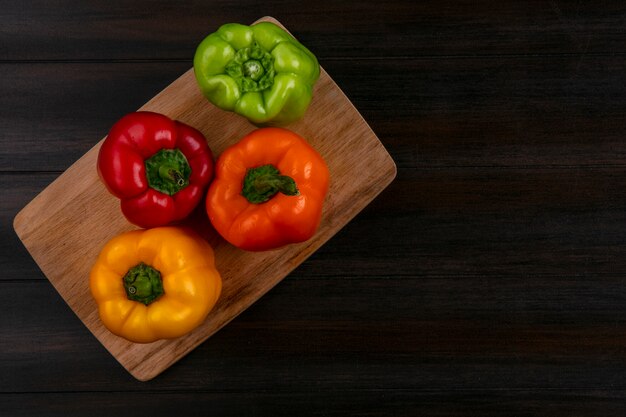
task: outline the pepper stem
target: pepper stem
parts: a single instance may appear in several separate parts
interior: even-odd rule
[[[242,194],[250,203],[257,204],[266,202],[279,192],[289,196],[294,196],[299,195],[299,191],[295,182],[291,177],[280,174],[279,170],[272,165],[268,164],[247,170],[243,183]]]
[[[158,173],[162,180],[167,181],[172,181],[176,183],[180,187],[184,186],[185,182],[185,178],[177,168],[177,167],[165,165],[161,165],[158,169]]]
[[[164,294],[163,285],[160,272],[145,263],[142,262],[127,271],[123,278],[123,283],[127,296],[129,300],[141,302],[147,306]]]
[[[145,159],[146,176],[150,187],[158,191],[169,195],[173,195],[184,188],[189,184],[189,178],[191,174],[191,169],[187,160],[183,153],[177,149],[162,149],[146,160]]]
[[[261,78],[265,72],[264,68],[260,62],[256,60],[249,60],[243,64],[243,70],[244,76],[248,77],[255,81]]]
[[[229,61],[225,68],[225,73],[235,81],[243,93],[250,92],[264,91],[272,87],[275,76],[274,57],[256,42],[247,47],[237,50],[234,57]]]

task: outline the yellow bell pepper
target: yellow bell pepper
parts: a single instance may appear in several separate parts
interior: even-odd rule
[[[191,230],[174,227],[160,227],[147,230],[137,230],[124,233],[110,240],[103,248],[91,270],[90,277],[90,290],[97,303],[101,320],[111,332],[133,342],[147,343],[162,339],[176,338],[191,331],[203,322],[219,297],[221,290],[221,278],[215,267],[213,250],[207,242]]]

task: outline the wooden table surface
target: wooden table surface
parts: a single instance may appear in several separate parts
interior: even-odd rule
[[[0,241],[0,416],[225,416],[592,415],[626,415],[626,7],[621,1],[409,1],[221,2],[24,0],[3,2],[0,14],[0,207],[2,235]],[[40,271],[13,231],[12,220],[20,209],[99,140],[119,117],[139,107],[188,69],[197,43],[224,22],[249,23],[267,14],[276,17],[307,45],[373,128],[398,165],[397,178],[375,201],[302,265],[243,314],[157,378],[143,384],[128,374],[79,321]]]

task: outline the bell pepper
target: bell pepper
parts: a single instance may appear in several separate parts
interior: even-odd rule
[[[150,112],[136,112],[126,115],[114,124],[99,150],[97,166],[100,177],[110,192],[121,200],[121,210],[125,217],[132,223],[144,228],[163,226],[187,217],[202,199],[213,174],[213,156],[202,133],[188,125],[175,121],[161,114]]]
[[[90,290],[98,306],[99,315],[103,323],[111,332],[132,342],[147,343],[162,339],[176,338],[191,331],[203,322],[215,304],[221,292],[221,277],[215,267],[213,250],[207,242],[190,230],[176,227],[160,227],[147,230],[136,230],[124,233],[113,238],[104,246],[90,272]]]
[[[320,67],[315,56],[283,29],[270,22],[262,22],[249,26],[233,23],[223,25],[215,32],[207,36],[198,46],[194,58],[194,71],[198,84],[204,95],[209,101],[221,109],[238,113],[257,125],[284,125],[299,119],[303,116],[312,99],[313,87],[320,74]]]
[[[313,236],[321,220],[323,202],[329,186],[329,171],[323,158],[300,136],[283,128],[269,127],[255,130],[224,151],[217,160],[215,177],[207,192],[206,207],[208,216],[215,229],[230,243],[244,250],[255,251],[273,249],[291,243],[302,242]]]

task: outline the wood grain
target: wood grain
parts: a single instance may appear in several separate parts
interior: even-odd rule
[[[346,227],[305,263],[310,267],[299,270],[299,277],[305,279],[346,278],[354,279],[396,277],[423,279],[431,277],[465,277],[471,282],[485,276],[527,280],[529,276],[551,280],[560,277],[585,277],[589,280],[599,279],[597,292],[604,293],[600,283],[605,275],[626,274],[626,248],[622,232],[626,227],[626,167],[487,167],[473,167],[400,169],[398,177]],[[30,257],[13,232],[10,223],[16,213],[55,177],[55,173],[7,173],[0,176],[0,188],[6,189],[4,196],[6,208],[0,212],[8,238],[0,242],[0,262],[4,267],[0,280],[45,279],[31,264]]]
[[[419,167],[535,167],[548,166],[569,167],[623,164],[626,153],[622,132],[626,131],[626,120],[622,107],[622,98],[626,93],[626,85],[623,81],[626,65],[622,55],[601,58],[556,56],[548,59],[542,56],[489,58],[473,57],[451,60],[437,58],[372,60],[356,65],[350,60],[324,60],[324,67],[358,109],[390,152],[399,169]],[[74,63],[28,64],[0,66],[0,75],[9,85],[0,99],[0,123],[5,127],[0,132],[0,171],[64,170],[93,145],[93,137],[97,137],[126,112],[133,111],[187,69],[189,63],[101,63],[82,62]],[[37,123],[33,123],[28,114],[37,114]],[[16,141],[24,146],[11,146]]]
[[[606,416],[621,416],[623,411],[622,398],[624,392],[617,390],[598,390],[582,393],[574,391],[551,393],[538,389],[525,389],[514,392],[499,390],[494,392],[481,390],[455,391],[455,401],[451,401],[446,392],[430,391],[416,393],[398,390],[382,389],[342,393],[321,391],[291,393],[277,392],[246,392],[242,393],[222,392],[176,393],[169,392],[141,394],[148,404],[140,410],[133,410],[137,393],[72,393],[61,395],[55,393],[6,395],[0,399],[0,406],[17,411],[11,417],[29,417],[43,409],[47,410],[46,415],[53,417],[80,417],[87,413],[94,417],[108,417],[113,411],[116,415],[146,417],[157,415],[171,415],[179,413],[180,404],[194,404],[186,415],[192,417],[205,416],[208,409],[225,417],[245,415],[250,409],[259,410],[273,416],[284,416],[303,415],[332,417],[351,415],[386,416],[462,416],[501,417],[504,411],[523,411],[517,414],[525,416],[543,416],[548,409],[555,416],[596,416],[600,408]]]
[[[305,279],[301,270],[317,269],[307,261],[247,311],[149,384],[140,384],[118,366],[81,324],[47,282],[12,282],[2,284],[7,293],[21,294],[31,302],[28,315],[22,313],[22,298],[5,300],[8,314],[0,316],[0,331],[12,333],[12,339],[0,338],[0,363],[7,374],[19,377],[0,379],[0,393],[88,392],[269,392],[292,393],[312,391],[332,392],[386,389],[412,392],[489,390],[493,393],[539,387],[549,391],[626,390],[626,365],[621,356],[626,337],[626,304],[621,289],[624,279],[619,275],[603,277],[463,277],[372,277],[362,278],[331,276],[315,280]],[[43,358],[55,365],[41,366]]]
[[[105,61],[127,59],[190,59],[200,39],[226,22],[249,22],[264,14],[272,14],[295,31],[295,35],[316,54],[323,59],[334,57],[387,59],[391,57],[508,55],[517,54],[590,54],[624,52],[626,33],[623,29],[624,13],[622,5],[617,1],[579,2],[539,0],[498,2],[491,0],[427,0],[416,2],[401,0],[387,0],[383,6],[378,2],[319,0],[307,1],[294,5],[284,1],[264,3],[244,2],[230,0],[218,2],[173,2],[165,0],[113,1],[101,2],[93,0],[79,8],[72,0],[56,0],[53,8],[47,0],[25,0],[3,4],[3,38],[7,41],[0,44],[0,60],[88,60]]]
[[[100,322],[95,303],[90,296],[86,277],[93,262],[104,243],[119,233],[133,228],[120,213],[117,200],[110,195],[99,181],[94,167],[101,141],[89,151],[23,209],[15,218],[14,227],[24,244],[47,277],[78,316],[108,350],[132,375],[141,380],[151,379],[175,362],[230,321],[268,291],[347,223],[392,181],[396,172],[395,164],[374,133],[324,70],[314,90],[314,99],[305,118],[291,125],[291,129],[308,139],[326,160],[332,177],[328,198],[325,202],[322,222],[316,235],[309,241],[278,250],[261,253],[244,252],[226,243],[212,229],[202,215],[192,224],[214,247],[217,267],[224,281],[221,298],[205,322],[198,328],[182,338],[145,344],[134,344],[111,334]],[[224,112],[208,104],[198,89],[192,68],[140,109],[158,112],[195,127],[206,135],[214,153],[218,155],[228,146],[252,130],[253,126],[236,114]]]

